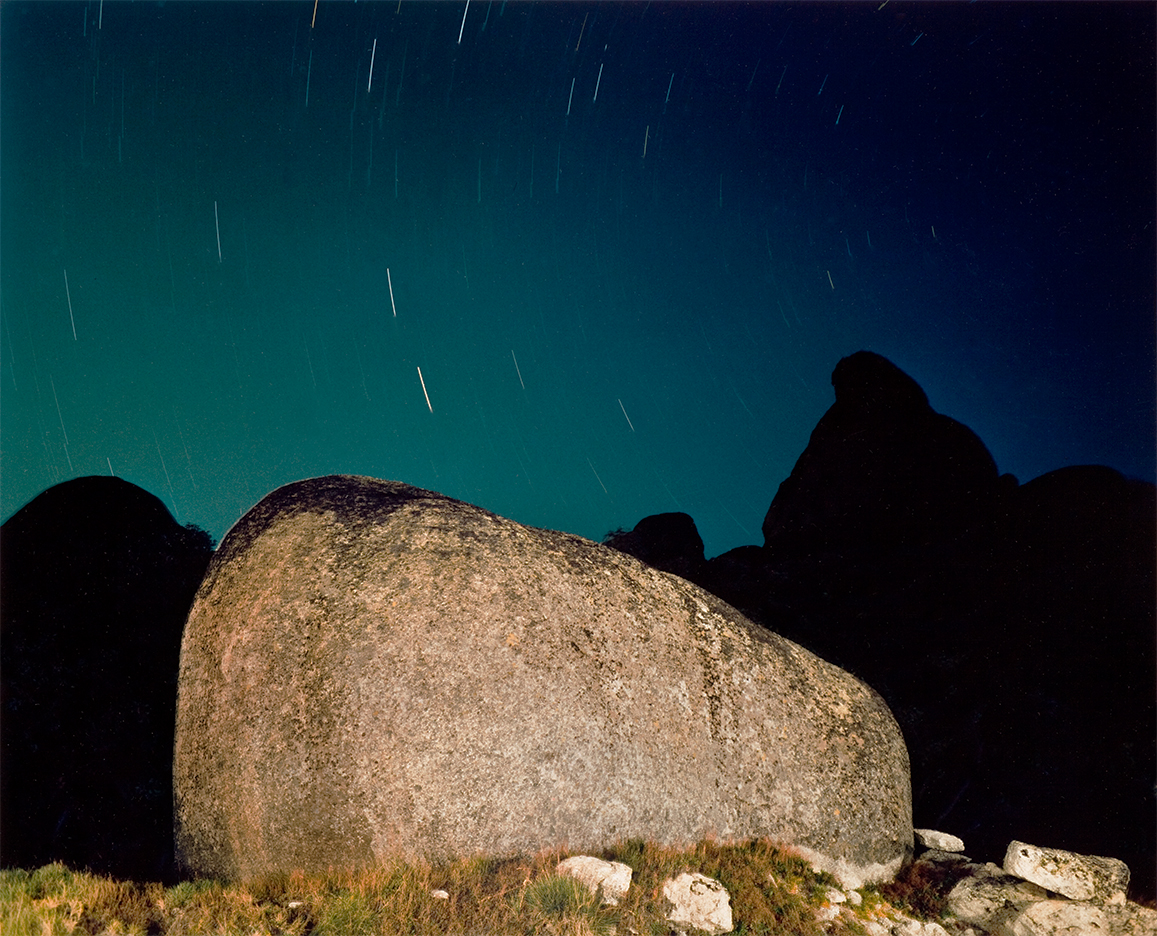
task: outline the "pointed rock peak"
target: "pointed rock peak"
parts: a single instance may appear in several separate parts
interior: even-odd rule
[[[873,412],[891,410],[918,410],[930,408],[926,394],[916,381],[883,356],[869,351],[860,351],[839,360],[833,372],[831,381],[835,391],[837,404]]]

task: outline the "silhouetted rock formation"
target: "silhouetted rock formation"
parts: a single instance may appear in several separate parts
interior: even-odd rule
[[[674,845],[712,834],[726,837],[770,836],[795,847],[846,882],[889,879],[912,850],[908,756],[897,725],[879,696],[861,682],[790,642],[753,625],[732,608],[695,586],[577,536],[522,526],[471,505],[395,482],[337,475],[289,484],[268,495],[234,526],[217,550],[190,612],[182,646],[174,769],[178,848],[183,864],[202,874],[242,877],[271,872],[369,864],[395,857],[532,853],[560,842],[586,849],[631,836]]]
[[[767,627],[861,677],[885,696],[904,730],[912,761],[915,822],[960,833],[986,858],[999,859],[1009,839],[1024,838],[1080,852],[1122,857],[1134,870],[1135,892],[1153,896],[1157,744],[1155,588],[1157,498],[1154,487],[1102,467],[1064,467],[1019,487],[1012,475],[999,476],[988,450],[969,428],[932,410],[918,384],[880,355],[860,351],[840,361],[832,375],[837,399],[819,422],[789,477],[781,484],[764,521],[765,546],[742,546],[710,560],[692,579]],[[629,540],[624,547],[640,558],[663,552],[654,543],[637,552]]]
[[[703,543],[691,516],[680,511],[646,516],[630,531],[617,530],[604,537],[603,543],[637,558],[655,568],[695,581],[702,573],[705,561]]]
[[[831,377],[837,400],[816,425],[808,445],[774,499],[763,524],[765,546],[773,559],[796,560],[802,555],[837,554],[845,560],[879,559],[881,549],[887,559],[923,560],[923,552],[975,527],[979,512],[990,516],[998,477],[995,463],[981,440],[967,427],[932,410],[922,389],[908,375],[880,355],[862,351],[840,360]]]
[[[1075,851],[1121,858],[1134,869],[1134,888],[1140,895],[1154,896],[1157,756],[1155,593],[1157,493],[1154,486],[1100,466],[1076,466],[1050,472],[1019,487],[1009,515],[993,593],[1003,605],[991,646],[973,646],[972,668],[982,677],[986,661],[990,675],[981,737],[987,741],[971,787],[963,792],[954,814],[975,823],[986,810],[985,834],[1044,842]]]
[[[55,486],[32,500],[0,527],[0,675],[3,681],[0,726],[0,859],[4,866],[34,867],[53,860],[103,873],[154,880],[170,877],[172,865],[172,759],[179,646],[186,613],[211,555],[213,542],[202,530],[180,527],[157,497],[115,477],[84,477]]]

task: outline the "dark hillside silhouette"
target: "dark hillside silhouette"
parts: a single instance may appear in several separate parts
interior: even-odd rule
[[[0,527],[0,674],[3,683],[0,728],[0,861],[5,866],[35,867],[55,859],[96,872],[147,880],[170,879],[172,874],[172,759],[179,650],[185,617],[213,550],[210,536],[198,528],[180,526],[158,498],[116,477],[83,477],[52,487],[33,499]]]

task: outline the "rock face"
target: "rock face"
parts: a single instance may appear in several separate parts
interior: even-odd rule
[[[0,818],[0,864],[33,868],[55,860],[109,875],[149,880],[172,879],[172,753],[179,648],[185,616],[212,552],[212,540],[202,531],[181,527],[158,498],[116,477],[84,477],[49,488],[14,514],[0,529],[0,674],[2,678]]]
[[[576,536],[525,527],[472,506],[402,484],[337,475],[290,484],[269,495],[236,524],[219,547],[190,612],[182,646],[174,769],[178,853],[186,868],[202,874],[237,877],[279,870],[365,864],[390,856],[500,855],[557,845],[591,849],[628,836],[677,845],[710,833],[723,837],[767,836],[792,845],[851,884],[891,876],[912,847],[907,753],[897,726],[878,694],[848,674],[749,621],[701,589]]]
[[[1157,756],[1157,599],[1157,490],[1098,465],[1062,468],[1022,485],[998,471],[982,442],[967,427],[933,410],[917,383],[881,356],[861,351],[839,362],[832,378],[836,398],[773,500],[764,523],[765,545],[740,547],[708,561],[692,579],[754,620],[856,674],[883,695],[902,726],[912,759],[914,814],[917,824],[957,829],[987,860],[999,861],[1012,838],[1051,842],[1077,852],[1121,856],[1133,869],[1137,896],[1156,896]],[[628,539],[611,543],[646,560],[663,549]]]

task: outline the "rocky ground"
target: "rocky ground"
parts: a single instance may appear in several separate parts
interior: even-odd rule
[[[818,912],[833,922],[843,917],[848,923],[857,920],[869,936],[1156,936],[1157,910],[1126,900],[1130,870],[1120,861],[1011,842],[1002,865],[973,863],[965,854],[961,839],[928,830],[917,830],[918,856],[908,880],[950,883],[941,922],[920,921],[885,907],[877,918],[864,920],[855,911],[855,892],[842,892]]]
[[[1009,844],[1002,866],[972,862],[963,852],[964,844],[958,837],[930,830],[916,830],[919,855],[898,882],[879,889],[827,889],[815,915],[824,930],[834,934],[865,933],[869,936],[1157,936],[1157,910],[1126,900],[1130,869],[1120,860],[1078,854],[1014,841]],[[670,904],[666,919],[677,936],[695,933],[723,936],[735,929],[728,893],[720,882],[696,873],[666,881],[662,891]],[[581,855],[559,863],[558,872],[573,875],[603,897],[603,903],[616,903],[630,888],[631,870],[626,865]],[[922,920],[897,908],[892,901],[908,905]]]

